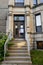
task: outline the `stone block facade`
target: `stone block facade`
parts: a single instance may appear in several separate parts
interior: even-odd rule
[[[35,0],[24,0],[24,6],[20,7],[21,6],[17,7],[19,6],[15,6],[15,0],[0,0],[0,32],[3,32],[8,34],[8,32],[12,31],[12,37],[14,34],[14,16],[17,15],[24,15],[25,17],[25,38],[27,41],[27,36],[30,43],[30,47],[33,48],[33,46],[36,50],[37,46],[37,42],[40,41],[38,42],[42,41],[43,43],[43,3],[40,3],[40,0],[37,0],[37,5],[33,5],[33,1]],[[36,24],[35,15],[40,13],[41,15],[41,20],[42,30],[41,34],[39,31],[37,34],[36,29]]]

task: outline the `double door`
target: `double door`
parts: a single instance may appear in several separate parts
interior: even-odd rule
[[[14,27],[15,25],[14,29],[15,27],[14,33],[15,31],[15,36],[14,34],[15,38],[25,38],[25,27],[24,22],[20,21],[22,22],[15,22],[14,25],[15,23]]]

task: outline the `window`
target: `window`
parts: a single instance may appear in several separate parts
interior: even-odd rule
[[[24,21],[24,16],[20,16],[16,15],[18,16],[14,16],[14,20],[17,21]]]
[[[24,6],[24,0],[15,0],[15,6]]]
[[[36,16],[36,32],[42,32],[41,20],[41,16],[42,15],[38,14]]]
[[[37,48],[39,49],[43,49],[43,41],[37,41]]]
[[[37,5],[37,0],[33,0],[33,5]]]
[[[40,3],[43,3],[43,0],[40,0]]]

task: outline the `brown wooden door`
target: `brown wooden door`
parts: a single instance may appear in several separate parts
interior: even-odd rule
[[[15,38],[24,38],[25,36],[25,27],[24,22],[15,22],[15,31],[14,29],[15,33]]]

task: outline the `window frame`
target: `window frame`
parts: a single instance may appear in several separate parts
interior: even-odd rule
[[[14,15],[14,21],[18,21],[18,22],[21,21],[21,22],[25,20],[25,17],[24,15]],[[24,19],[21,20],[21,17],[23,17]],[[15,20],[15,16],[17,18],[18,16],[18,20],[16,18]],[[19,18],[20,18],[20,19],[19,20]]]
[[[15,1],[15,6],[20,7],[24,6],[24,5],[24,0],[23,1],[23,2],[16,2],[16,0]]]
[[[42,22],[41,17],[41,13],[37,13],[39,14],[35,14],[35,25],[36,31],[37,33],[41,33],[42,31]],[[37,16],[40,15],[41,25],[37,26],[36,23],[36,16]],[[37,31],[37,27],[41,27],[41,31]]]

